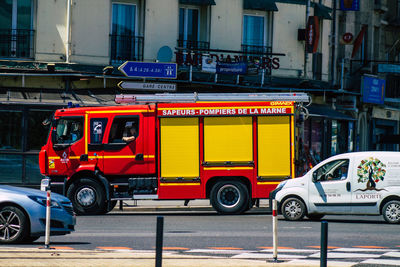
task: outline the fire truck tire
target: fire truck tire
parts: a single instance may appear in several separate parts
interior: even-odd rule
[[[210,200],[213,207],[219,214],[240,214],[246,211],[249,207],[249,194],[247,189],[245,185],[238,181],[220,181],[215,184],[211,190],[210,195]]]
[[[82,178],[73,182],[68,189],[67,194],[73,205],[75,212],[79,215],[91,215],[104,213],[106,208],[105,193],[104,189],[100,183],[91,178]]]

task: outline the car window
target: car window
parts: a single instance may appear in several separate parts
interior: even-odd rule
[[[319,168],[315,171],[316,177],[316,181],[319,182],[326,182],[333,181],[346,180],[348,175],[349,161],[348,159],[342,159],[338,160],[330,161]]]
[[[136,130],[135,131],[134,135],[136,139],[139,135],[139,117],[137,116],[123,116],[119,117],[115,117],[112,123],[110,130],[109,138],[108,142],[111,143],[124,143],[123,139],[124,137],[128,137],[131,133],[131,129],[132,129]]]

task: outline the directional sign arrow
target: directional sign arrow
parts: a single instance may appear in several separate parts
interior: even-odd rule
[[[130,77],[156,78],[177,79],[177,63],[165,63],[149,62],[145,62],[127,61],[118,68],[125,76]]]

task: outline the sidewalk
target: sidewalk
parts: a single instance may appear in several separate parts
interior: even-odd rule
[[[191,200],[185,207],[185,200],[123,200],[122,211],[119,201],[116,206],[112,211],[113,213],[118,212],[124,212],[128,211],[133,212],[135,211],[140,212],[169,211],[179,211],[183,212],[188,211],[210,211],[216,212],[212,207],[208,199],[199,199],[195,200]],[[254,206],[253,209],[267,211],[269,207],[269,199],[261,199],[260,204],[258,208]]]
[[[155,251],[113,250],[115,251],[99,250],[68,250],[60,248],[52,249],[28,248],[0,247],[0,266],[48,267],[51,266],[63,267],[84,266],[114,266],[151,267],[155,266]],[[320,262],[316,260],[312,262],[298,260],[298,261],[274,263],[264,259],[254,260],[236,259],[212,256],[201,256],[179,255],[164,251],[162,261],[162,266],[167,267],[241,267],[292,266],[319,266]],[[342,262],[328,262],[328,266],[352,266]]]

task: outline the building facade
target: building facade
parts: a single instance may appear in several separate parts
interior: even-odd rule
[[[36,185],[40,180],[37,158],[41,145],[45,143],[49,131],[40,124],[56,109],[73,105],[112,105],[116,94],[160,92],[154,90],[122,89],[117,85],[122,81],[173,84],[176,92],[308,92],[312,97],[312,103],[303,114],[298,114],[298,136],[296,147],[300,174],[319,161],[332,155],[349,151],[373,149],[398,150],[399,114],[396,89],[397,83],[396,64],[400,47],[397,15],[390,6],[397,5],[397,1],[350,1],[356,10],[347,10],[350,3],[334,0],[307,1],[303,0],[103,0],[0,0],[0,152],[0,160],[4,167],[0,169],[0,183]],[[130,78],[123,75],[117,68],[126,61],[178,63],[177,79]],[[372,83],[386,81],[386,89],[383,102],[368,98],[363,102],[362,88],[364,76],[373,77]],[[354,40],[342,43],[342,36],[351,32]],[[223,71],[219,66],[225,66],[232,71]],[[380,73],[380,69],[393,71]]]

